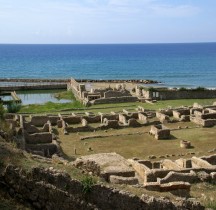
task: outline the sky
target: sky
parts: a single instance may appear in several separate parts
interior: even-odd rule
[[[87,43],[91,44],[96,43],[166,43],[205,42],[216,42],[216,0],[0,0],[0,43],[35,44],[83,44]]]

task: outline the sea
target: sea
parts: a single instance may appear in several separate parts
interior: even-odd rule
[[[4,44],[0,44],[0,78],[41,78],[60,79],[73,77],[79,79],[144,79],[156,80],[161,82],[160,86],[177,87],[196,87],[200,86],[210,88],[216,88],[216,43],[188,43],[184,44],[179,44],[82,44],[60,45],[26,45]]]

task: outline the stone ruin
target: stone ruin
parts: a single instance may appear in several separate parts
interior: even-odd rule
[[[189,191],[192,183],[207,181],[207,182],[216,183],[216,153],[215,155],[200,157],[201,158],[193,157],[190,159],[179,159],[175,161],[169,160],[170,159],[165,159],[161,161],[157,161],[153,162],[148,160],[130,159],[128,160],[137,173],[141,178],[146,189],[150,190],[161,191],[168,191],[182,189]]]
[[[209,106],[202,106],[196,103],[193,106],[193,108],[190,117],[190,121],[195,123],[204,127],[211,127],[216,125],[216,107],[215,102],[213,105]]]
[[[117,184],[126,184],[133,185],[138,184],[138,180],[135,176],[135,172],[134,170],[129,164],[126,159],[125,159],[121,156],[115,153],[99,153],[101,154],[96,154],[85,156],[83,156],[77,159],[74,163],[74,165],[78,168],[82,169],[95,175],[103,178],[108,182],[114,183]]]
[[[186,149],[191,148],[191,142],[190,141],[182,140],[180,142],[180,147]]]
[[[56,137],[53,133],[52,125],[51,121],[54,122],[54,118],[58,119],[52,115],[50,118],[47,116],[31,116],[29,121],[25,120],[30,117],[28,116],[16,115],[6,115],[6,120],[10,125],[11,129],[13,129],[15,135],[17,140],[18,145],[20,148],[32,153],[35,154],[47,157],[51,157],[53,154],[58,153],[59,149],[59,146]]]
[[[170,129],[169,129],[165,126],[162,124],[158,124],[160,125],[152,125],[150,130],[149,133],[149,134],[154,136],[155,138],[155,139],[159,140],[164,139],[170,139],[171,137],[170,133]]]
[[[216,125],[216,107],[215,102],[213,105],[203,106],[200,105],[196,103],[191,107],[182,107],[171,109],[173,108],[167,109],[162,109],[156,112],[156,116],[162,124],[163,123],[183,122],[188,122],[190,121],[198,125],[205,127],[211,127]]]
[[[134,102],[139,101],[137,97],[132,95],[130,91],[126,89],[125,84],[118,84],[117,83],[116,88],[111,88],[110,86],[106,88],[94,89],[92,88],[90,91],[86,90],[86,85],[84,84],[78,83],[75,79],[71,78],[71,79],[67,86],[69,91],[70,89],[74,94],[77,99],[81,101],[86,105],[93,104],[98,104],[113,103],[130,102]]]
[[[157,161],[153,162],[148,160],[142,160],[135,158],[126,160],[121,156],[115,153],[100,153],[102,154],[97,154],[79,157],[73,164],[77,167],[87,172],[103,178],[108,182],[116,184],[120,184],[135,185],[139,184],[143,186],[148,190],[161,191],[170,191],[183,190],[183,192],[189,192],[190,190],[191,184],[199,182],[207,182],[216,183],[216,154],[209,156],[204,156],[199,158],[195,156],[189,159],[185,159],[181,158],[174,161],[169,159],[165,159],[161,161]]]
[[[179,108],[181,109],[173,110],[173,117],[179,121],[183,121],[185,122],[190,121],[190,108]]]
[[[114,128],[112,129],[117,129],[131,127],[136,127],[145,126],[149,124],[149,117],[147,113],[133,110],[133,112],[125,109],[122,112],[118,113],[114,112],[108,113],[102,113],[100,112],[97,114],[87,112],[83,113],[60,114],[59,113],[57,123],[58,128],[61,128],[63,133],[65,134],[77,132],[88,132],[107,129]],[[154,121],[151,123],[158,123],[158,121],[154,122]]]

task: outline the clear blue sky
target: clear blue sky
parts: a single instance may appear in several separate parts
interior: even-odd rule
[[[150,43],[185,42],[216,42],[216,0],[0,0],[0,43],[76,43]]]

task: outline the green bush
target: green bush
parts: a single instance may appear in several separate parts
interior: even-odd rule
[[[198,87],[192,90],[197,91],[205,91],[207,89],[203,87],[198,86],[200,87]]]
[[[159,91],[157,89],[153,87],[149,87],[149,89],[148,90],[152,92],[154,92]]]
[[[180,87],[179,90],[180,91],[184,91],[188,90],[188,89],[184,87]]]
[[[4,117],[5,110],[2,103],[0,103],[0,119],[3,119],[3,115]]]
[[[85,194],[90,192],[92,187],[95,183],[94,179],[90,176],[85,176],[81,182],[83,186],[83,193]]]
[[[8,113],[17,113],[21,108],[21,104],[18,104],[14,102],[11,103],[10,102],[7,106],[7,109]]]

